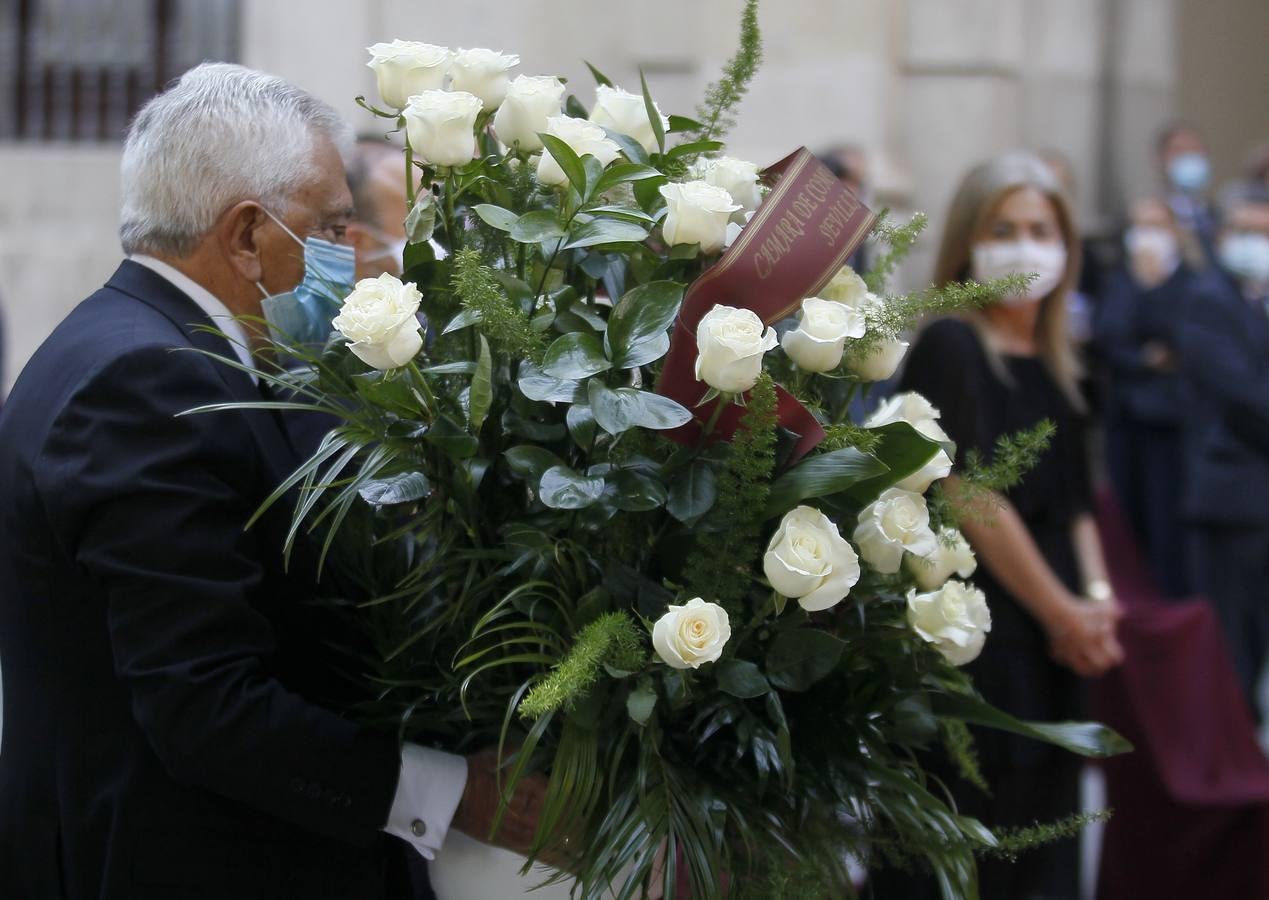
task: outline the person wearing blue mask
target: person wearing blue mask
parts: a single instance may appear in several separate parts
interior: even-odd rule
[[[1190,123],[1176,121],[1165,126],[1159,133],[1156,144],[1157,158],[1168,202],[1180,226],[1195,237],[1210,262],[1215,260],[1216,217],[1208,196],[1211,179],[1210,159],[1201,133]]]
[[[261,307],[272,338],[278,342],[310,350],[321,347],[330,336],[333,320],[339,313],[343,300],[353,289],[355,277],[355,253],[352,247],[342,245],[314,236],[302,239],[277,216],[262,206],[262,211],[300,247],[304,262],[304,278],[292,290],[270,295],[257,281],[257,288],[262,296]]]
[[[337,712],[350,701],[335,647],[348,637],[311,602],[329,592],[316,581],[316,551],[300,540],[288,568],[281,553],[292,503],[278,503],[246,529],[247,519],[302,460],[275,410],[221,408],[262,398],[248,369],[266,344],[260,318],[324,341],[330,308],[352,277],[346,234],[352,211],[342,158],[352,135],[331,107],[279,78],[236,65],[209,63],[195,67],[143,107],[131,123],[122,153],[120,238],[126,258],[103,287],[77,306],[30,358],[0,413],[0,661],[3,665],[3,746],[0,750],[0,897],[123,900],[313,897],[347,900],[432,897],[421,863],[439,853],[450,827],[488,841],[500,800],[497,754],[451,755],[357,723]],[[533,774],[511,799],[494,842],[522,852],[532,844],[547,781]]]
[[[1269,653],[1269,191],[1252,187],[1225,207],[1224,224],[1218,239],[1220,268],[1206,273],[1193,300],[1187,304],[1179,332],[1181,371],[1186,390],[1181,408],[1186,416],[1183,507],[1189,530],[1191,576],[1197,592],[1211,599],[1222,621],[1235,669],[1254,712],[1255,689]]]

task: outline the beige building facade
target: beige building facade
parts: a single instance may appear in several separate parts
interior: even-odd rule
[[[1151,143],[1159,124],[1181,113],[1210,131],[1218,177],[1228,177],[1251,142],[1269,136],[1263,86],[1269,84],[1268,3],[1256,0],[769,0],[760,10],[766,57],[730,139],[730,152],[765,164],[802,144],[816,149],[842,140],[861,144],[868,152],[880,200],[902,214],[918,208],[931,214],[932,230],[901,276],[904,287],[928,277],[941,215],[966,167],[994,152],[1016,147],[1057,149],[1071,161],[1078,183],[1077,205],[1085,227],[1103,227],[1127,199],[1152,189]],[[397,37],[458,46],[486,46],[520,54],[522,73],[559,73],[588,105],[593,84],[582,59],[591,60],[619,83],[636,90],[641,67],[664,111],[689,114],[736,44],[739,0],[649,0],[628,4],[573,0],[469,1],[458,5],[411,0],[240,0],[234,18],[240,62],[285,76],[337,106],[358,130],[371,131],[382,124],[354,105],[355,95],[375,93],[363,47]],[[0,140],[0,302],[6,321],[6,387],[35,346],[74,304],[110,275],[120,256],[116,237],[118,144]],[[1259,43],[1244,38],[1259,28]]]

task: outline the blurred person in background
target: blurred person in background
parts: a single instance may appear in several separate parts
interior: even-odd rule
[[[1016,273],[1038,274],[1024,294],[1002,298],[985,309],[931,322],[916,339],[899,388],[919,392],[941,411],[940,423],[958,447],[958,461],[974,449],[990,462],[998,439],[1050,420],[1058,427],[1051,446],[1007,495],[967,500],[954,469],[947,491],[980,564],[973,580],[987,595],[994,626],[981,656],[965,668],[986,700],[1020,718],[1050,721],[1079,719],[1082,706],[1081,678],[1100,675],[1123,659],[1115,634],[1116,615],[1094,522],[1077,364],[1067,337],[1065,303],[1077,270],[1079,242],[1064,193],[1050,168],[1034,155],[1012,152],[979,165],[966,176],[952,202],[934,277],[939,285],[970,278],[984,281]],[[989,827],[1019,826],[1060,819],[1079,811],[1079,760],[1064,750],[997,731],[974,731],[989,795],[941,767],[961,812],[977,817]],[[1078,848],[1074,840],[1062,840],[1028,851],[1015,861],[980,860],[980,896],[985,900],[1075,900],[1079,891]],[[935,883],[882,872],[875,897],[915,899],[940,896]]]
[[[1210,260],[1215,259],[1215,242],[1217,226],[1216,213],[1208,197],[1211,180],[1210,162],[1204,139],[1198,129],[1186,122],[1176,121],[1164,127],[1159,133],[1156,143],[1156,161],[1165,189],[1165,195],[1179,225],[1196,238],[1206,257]]]
[[[356,279],[373,278],[386,272],[398,276],[402,274],[404,252],[406,245],[405,221],[408,210],[402,149],[381,138],[361,137],[356,143],[348,168],[348,182],[353,201],[353,218],[348,227],[348,240],[356,252]]]
[[[1132,205],[1130,224],[1123,235],[1125,262],[1109,276],[1095,321],[1096,347],[1105,371],[1105,408],[1106,456],[1111,484],[1149,563],[1159,591],[1166,597],[1184,597],[1191,591],[1185,560],[1185,536],[1181,519],[1182,427],[1185,418],[1178,367],[1178,327],[1196,290],[1196,267],[1202,267],[1202,253],[1179,225],[1168,203],[1156,198],[1142,198]]]
[[[1194,300],[1185,305],[1180,336],[1180,359],[1185,390],[1184,411],[1188,421],[1185,438],[1184,511],[1189,525],[1190,563],[1194,589],[1213,601],[1225,630],[1236,671],[1251,706],[1256,710],[1255,688],[1269,650],[1269,190],[1255,186],[1230,199],[1217,243],[1220,266],[1205,277]]]

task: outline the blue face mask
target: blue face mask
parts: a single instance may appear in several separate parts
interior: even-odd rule
[[[272,337],[278,341],[312,347],[321,347],[330,335],[332,319],[339,314],[343,301],[353,289],[355,278],[355,253],[353,248],[335,244],[318,238],[310,237],[303,241],[269,211],[264,211],[303,248],[305,267],[304,279],[291,291],[270,295],[257,283],[264,297],[262,307]]]
[[[1204,154],[1195,152],[1181,154],[1173,158],[1169,163],[1167,169],[1167,175],[1173,186],[1182,191],[1193,193],[1201,191],[1208,183],[1210,176],[1210,169],[1208,159]]]
[[[1219,253],[1222,264],[1234,277],[1250,286],[1261,287],[1269,284],[1269,236],[1259,233],[1230,233],[1223,238],[1219,247]]]

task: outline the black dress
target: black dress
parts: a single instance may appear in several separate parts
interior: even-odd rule
[[[1004,355],[1002,362],[1012,384],[1001,379],[991,365],[975,329],[963,320],[947,319],[931,323],[917,339],[900,382],[900,390],[919,392],[941,411],[940,423],[957,446],[958,463],[973,449],[990,461],[997,438],[1031,428],[1045,418],[1055,423],[1056,433],[1048,450],[1008,496],[1056,576],[1073,592],[1081,592],[1079,568],[1071,534],[1073,519],[1092,508],[1083,419],[1063,394],[1042,359]],[[980,657],[965,668],[987,701],[1022,719],[1050,721],[1079,718],[1082,706],[1079,677],[1050,659],[1047,636],[1037,621],[980,565],[971,580],[986,593],[993,626]],[[1028,825],[1062,818],[1078,811],[1079,760],[1071,754],[1049,745],[989,729],[974,730],[984,775],[992,791],[988,797],[936,761],[935,771],[946,778],[960,809],[992,827]],[[1074,900],[1078,894],[1078,847],[1073,839],[1029,851],[1012,864],[980,860],[980,894],[983,900]],[[874,896],[899,900],[939,896],[935,885],[913,885],[909,879],[881,879]]]

